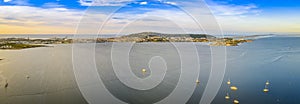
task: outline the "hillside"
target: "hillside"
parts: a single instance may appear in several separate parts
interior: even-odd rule
[[[121,37],[133,37],[144,38],[156,36],[168,38],[171,37],[185,37],[200,38],[217,38],[211,35],[203,34],[166,34],[162,33],[150,32],[143,32],[141,33],[137,33],[131,34],[124,36]]]

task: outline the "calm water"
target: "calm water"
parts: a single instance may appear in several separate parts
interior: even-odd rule
[[[300,37],[272,37],[259,39],[251,43],[247,43],[237,47],[227,47],[227,65],[225,77],[222,85],[216,97],[212,103],[215,104],[231,104],[233,100],[225,100],[226,93],[230,94],[231,98],[236,98],[243,104],[300,104],[300,81],[300,63]],[[16,51],[6,51],[0,50],[0,58],[5,59],[0,62],[0,104],[4,103],[21,104],[28,103],[32,104],[36,103],[51,104],[55,103],[66,104],[78,104],[87,103],[81,94],[77,86],[72,68],[72,45],[58,45],[53,47],[29,49]],[[95,52],[97,66],[99,73],[107,88],[114,96],[125,102],[138,104],[147,103],[154,103],[163,99],[173,91],[177,84],[180,74],[180,58],[176,49],[172,44],[164,43],[140,43],[134,44],[128,55],[130,66],[133,72],[137,77],[144,78],[152,74],[150,70],[143,74],[139,73],[141,68],[149,68],[149,60],[155,56],[161,56],[164,60],[168,69],[164,78],[163,82],[154,88],[146,91],[141,91],[130,88],[120,82],[113,72],[110,54],[112,54],[111,47],[112,44],[97,44]],[[200,61],[200,76],[199,78],[201,83],[197,85],[192,97],[188,101],[189,104],[195,104],[199,102],[206,85],[211,66],[211,54],[210,47],[205,45],[196,44],[199,56],[188,56],[191,57],[199,57]],[[226,83],[229,78],[232,84],[238,87],[238,90],[234,92],[230,91]],[[270,92],[266,93],[262,92],[268,79],[270,82],[269,88]],[[5,80],[8,80],[10,86],[6,89],[4,88]],[[122,54],[122,48],[117,48],[115,54]],[[82,50],[86,49],[83,44]],[[30,78],[26,79],[27,74]],[[181,43],[184,44],[192,44],[190,43]],[[194,73],[190,72],[191,76]],[[183,95],[176,95],[180,97]]]
[[[300,90],[298,89],[300,86],[299,80],[300,68],[299,62],[300,56],[300,37],[274,37],[272,38],[266,38],[257,40],[254,42],[245,44],[239,47],[232,47],[228,48],[228,65],[225,79],[231,78],[232,83],[239,87],[239,91],[233,94],[240,99],[241,103],[254,104],[296,104],[300,103]],[[225,83],[222,90],[220,90],[219,95],[215,100],[214,103],[221,103],[227,90]],[[263,93],[262,90],[264,87],[266,80],[269,80],[271,83],[269,87],[270,91],[269,93]]]

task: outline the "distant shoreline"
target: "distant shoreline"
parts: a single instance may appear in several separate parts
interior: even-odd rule
[[[95,39],[80,38],[78,39],[70,39],[66,37],[62,38],[56,38],[40,39],[36,38],[32,39],[28,37],[29,38],[0,38],[0,49],[3,50],[15,50],[31,48],[43,47],[47,47],[47,44],[63,44],[82,43],[99,43],[120,42],[131,42],[135,43],[152,42],[192,42],[207,43],[211,46],[237,46],[243,43],[250,42],[254,41],[252,40],[254,39],[247,39],[250,38],[255,37],[257,36],[239,37],[223,37],[223,38],[210,35],[206,34],[168,34],[152,32],[141,32],[143,33],[138,33],[126,35],[118,37],[97,38]]]
[[[0,49],[3,50],[18,50],[30,48],[46,47],[47,47],[49,46],[43,45],[31,44],[27,44],[19,43],[21,44],[13,43],[6,43],[4,44],[0,44]]]
[[[242,43],[250,42],[254,41],[250,39],[238,38],[229,37],[223,38],[219,38],[211,35],[205,34],[168,34],[152,32],[143,32],[141,33],[137,33],[119,37],[109,38],[97,38],[96,42],[98,43],[115,42],[132,42],[136,43],[151,42],[195,42],[210,43],[210,46],[237,46]]]

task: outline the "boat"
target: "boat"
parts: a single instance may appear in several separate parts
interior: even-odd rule
[[[268,91],[269,93],[269,89],[265,88],[264,90],[263,88],[263,92],[267,93]]]
[[[267,79],[267,82],[265,84],[265,89],[264,87],[263,92],[267,93],[268,92],[269,92],[268,86],[270,83]]]
[[[201,82],[197,79],[196,82],[197,84]]]
[[[148,71],[146,69],[142,69],[142,73],[143,71],[144,73]]]
[[[271,83],[268,81],[267,80],[266,85],[269,85]]]
[[[239,89],[235,86],[231,86],[230,89],[233,91],[235,91]]]
[[[226,100],[229,100],[230,98],[229,94],[227,93],[225,97]]]
[[[228,85],[232,84],[231,83],[230,78],[227,82]]]
[[[235,104],[239,104],[239,101],[235,99],[233,102]]]

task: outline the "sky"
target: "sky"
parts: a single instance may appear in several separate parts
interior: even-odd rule
[[[222,33],[227,34],[240,34],[273,33],[300,33],[300,0],[0,0],[0,34],[87,34],[100,34],[133,33],[147,31],[170,33],[214,33],[218,34]]]

